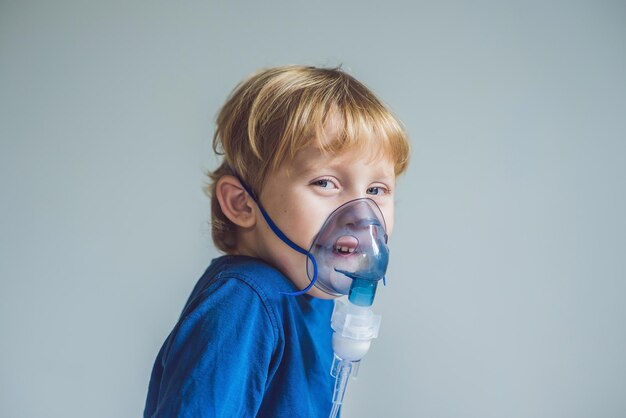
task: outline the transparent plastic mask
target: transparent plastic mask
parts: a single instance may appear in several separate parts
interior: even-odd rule
[[[363,198],[348,202],[337,209],[328,217],[309,250],[317,264],[317,275],[314,286],[333,296],[350,295],[350,300],[362,305],[371,305],[378,281],[384,278],[388,263],[389,254],[385,221],[380,209],[372,199]],[[308,260],[307,269],[309,279],[313,280],[314,270],[311,259]]]

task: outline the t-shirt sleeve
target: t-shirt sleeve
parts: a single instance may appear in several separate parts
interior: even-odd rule
[[[274,352],[277,344],[277,331],[271,314],[255,289],[239,279],[219,280],[199,295],[199,300],[190,312],[185,313],[168,339],[162,358],[162,371],[157,403],[152,417],[166,418],[173,417],[255,417],[263,398]]]

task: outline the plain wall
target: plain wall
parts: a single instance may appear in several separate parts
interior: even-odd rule
[[[380,290],[374,308],[383,318],[380,336],[363,362],[358,380],[350,382],[343,417],[492,417],[626,417],[626,84],[626,4],[622,1],[536,1],[532,2],[362,1],[17,1],[0,1],[0,417],[136,417],[141,415],[153,360],[200,274],[216,253],[209,236],[209,201],[203,196],[204,172],[217,164],[210,147],[215,114],[236,82],[260,67],[292,63],[340,65],[372,88],[406,124],[414,148],[410,168],[399,184],[388,286]]]

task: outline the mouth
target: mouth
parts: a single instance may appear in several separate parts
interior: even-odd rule
[[[348,256],[355,253],[358,247],[359,242],[357,238],[353,236],[349,235],[340,236],[335,243],[334,252],[340,255],[344,256]]]

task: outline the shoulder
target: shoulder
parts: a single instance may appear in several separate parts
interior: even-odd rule
[[[234,255],[224,255],[217,258],[213,259],[200,279],[196,287],[201,286],[206,283],[220,277],[238,277],[253,280],[259,276],[273,278],[276,283],[284,282],[289,287],[290,282],[279,270],[260,259],[246,256]]]
[[[192,292],[168,341],[165,357],[171,358],[175,352],[191,351],[211,352],[222,346],[236,344],[241,351],[244,344],[255,342],[257,349],[262,347],[264,351],[271,352],[279,347],[282,336],[282,328],[280,317],[267,295],[268,289],[258,284],[261,280],[256,277],[261,272],[268,277],[276,273],[268,266],[262,266],[258,262],[248,263],[254,269],[244,268],[239,264],[231,265],[229,257],[221,257],[212,263],[198,282]]]
[[[192,292],[181,315],[181,320],[185,321],[191,317],[205,317],[209,314],[211,318],[231,318],[241,316],[250,319],[251,316],[265,316],[273,330],[274,336],[278,337],[280,325],[279,305],[277,301],[283,292],[291,292],[294,288],[290,281],[276,269],[260,260],[254,258],[241,256],[223,256],[214,260],[201,277]]]
[[[261,299],[266,302],[277,299],[280,294],[292,292],[296,290],[291,281],[278,270],[272,266],[259,259],[243,256],[223,256],[214,260],[202,276],[191,295],[198,294],[213,286],[219,285],[234,279],[239,285],[247,286],[259,295]]]
[[[164,344],[155,365],[151,385],[149,402],[155,416],[187,416],[205,414],[212,416],[253,416],[262,402],[268,381],[275,373],[278,359],[282,358],[284,343],[280,317],[265,295],[269,290],[257,284],[255,277],[262,273],[265,278],[276,274],[272,269],[253,263],[241,270],[241,265],[232,266],[218,259],[207,270],[194,289],[176,325]],[[245,397],[240,397],[243,389]]]

